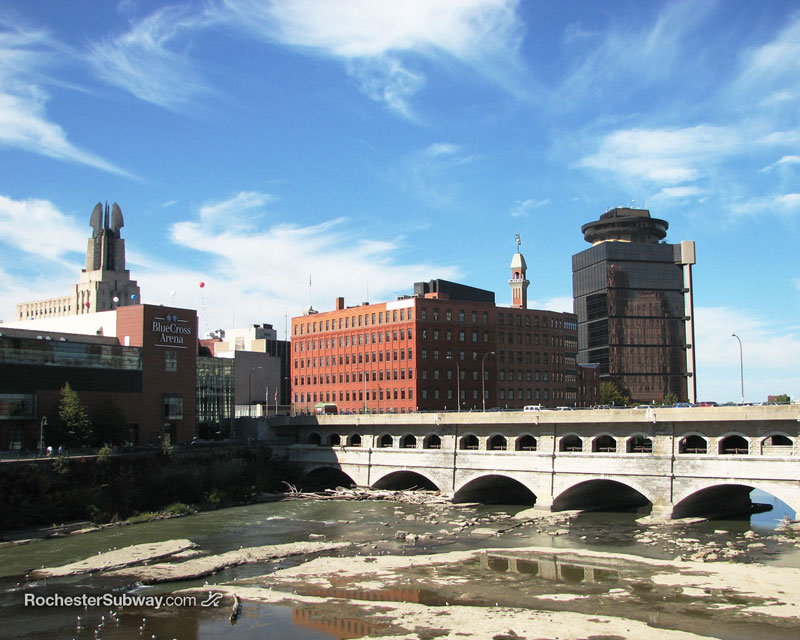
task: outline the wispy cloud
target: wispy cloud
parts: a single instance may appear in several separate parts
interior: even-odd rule
[[[218,14],[233,20],[243,28],[266,40],[309,50],[317,54],[342,60],[360,88],[372,99],[383,102],[393,111],[407,118],[416,118],[411,100],[425,85],[425,75],[418,60],[454,60],[475,70],[485,78],[513,92],[519,92],[521,67],[517,53],[522,36],[522,24],[516,13],[517,0],[408,0],[402,3],[365,0],[343,0],[333,3],[326,0],[278,0],[268,3],[257,0],[223,0]]]
[[[264,207],[277,200],[273,195],[254,191],[243,191],[228,199],[204,205],[198,210],[199,219],[205,229],[216,233],[227,230],[232,230],[238,232],[245,232],[253,228],[254,224],[262,216]]]
[[[0,17],[0,44],[0,145],[23,150],[61,160],[83,164],[105,171],[128,177],[135,176],[99,156],[83,149],[70,142],[66,133],[60,126],[49,119],[46,110],[48,95],[42,84],[51,81],[44,75],[39,73],[40,67],[53,62],[57,57],[48,32],[39,30],[28,30],[6,24]]]
[[[777,161],[768,166],[763,168],[762,171],[766,172],[777,168],[800,164],[800,156],[796,155],[787,155],[782,157]]]
[[[744,216],[756,214],[770,213],[783,215],[800,213],[800,193],[788,193],[766,197],[754,198],[741,202],[732,204],[732,212],[738,216]]]
[[[749,49],[742,55],[740,72],[732,86],[732,90],[750,95],[759,94],[765,97],[760,104],[785,105],[800,92],[800,14],[795,14],[794,18],[769,42]]]
[[[292,316],[309,306],[308,278],[312,277],[311,303],[317,308],[330,309],[336,296],[344,296],[355,304],[364,301],[368,290],[375,299],[390,299],[394,294],[410,292],[414,282],[436,277],[453,278],[460,276],[457,267],[432,263],[404,263],[401,257],[404,247],[395,240],[372,240],[362,235],[357,227],[344,218],[337,218],[313,225],[274,223],[246,229],[237,229],[220,225],[220,218],[229,219],[237,201],[250,202],[255,211],[273,201],[272,195],[244,192],[234,198],[205,205],[192,220],[173,224],[170,237],[176,245],[202,252],[209,257],[206,274],[195,273],[181,278],[183,283],[197,288],[196,279],[191,285],[191,277],[203,279],[207,284],[204,291],[213,314],[225,315],[226,300],[237,300],[237,317],[257,318],[288,308]],[[164,280],[159,287],[165,291],[175,287]],[[218,317],[217,322],[231,323],[227,317]]]
[[[35,256],[37,260],[49,261],[64,265],[63,257],[72,252],[84,250],[88,231],[89,211],[86,218],[86,233],[82,232],[78,223],[58,210],[52,203],[43,200],[31,199],[20,201],[0,195],[0,226],[3,230],[0,242],[19,251]],[[4,258],[8,257],[9,263],[17,258],[9,256],[8,252],[3,252]],[[31,229],[36,229],[36,233],[31,233]]]
[[[694,181],[707,174],[716,163],[741,149],[744,142],[736,129],[704,124],[690,127],[649,129],[645,128],[624,129],[610,133],[601,140],[595,153],[581,159],[577,166],[615,173],[623,179],[639,179],[656,184],[671,185]]]
[[[408,155],[403,159],[400,180],[407,188],[429,204],[435,206],[445,206],[452,202],[460,188],[461,170],[476,161],[477,157],[462,146],[451,143],[438,142]]]
[[[95,75],[108,84],[119,87],[141,100],[174,110],[181,110],[190,105],[195,105],[197,96],[211,92],[187,53],[179,48],[182,35],[191,34],[213,22],[205,13],[195,11],[187,6],[171,6],[160,9],[140,20],[133,22],[128,32],[89,45],[87,60]]]
[[[510,212],[512,217],[516,218],[521,217],[526,217],[534,210],[548,205],[550,201],[547,197],[543,199],[529,199],[522,201],[516,201],[512,206]]]
[[[627,95],[633,86],[640,90],[671,76],[684,58],[687,50],[686,42],[713,10],[714,3],[708,2],[700,4],[687,0],[667,4],[651,24],[645,26],[617,24],[604,31],[586,31],[578,24],[570,24],[565,32],[564,44],[581,63],[567,74],[555,95],[559,109],[582,104],[591,97],[613,96],[616,100],[621,86]]]

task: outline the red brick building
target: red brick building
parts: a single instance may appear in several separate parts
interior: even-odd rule
[[[68,382],[92,414],[110,399],[119,407],[131,443],[156,444],[165,440],[175,443],[188,443],[197,431],[198,344],[197,339],[197,315],[195,310],[140,304],[121,307],[110,311],[0,325],[0,448],[36,449],[41,432],[46,443],[57,446],[49,437],[46,425],[57,421],[60,389]]]
[[[337,298],[334,311],[309,313],[292,319],[292,398],[296,412],[312,412],[319,403],[334,403],[340,412],[405,412],[429,410],[457,410],[477,410],[493,408],[518,408],[535,403],[550,407],[585,404],[576,363],[577,325],[574,314],[526,309],[525,261],[518,252],[512,262],[512,293],[517,307],[497,307],[492,292],[442,280],[414,284],[414,294],[389,302],[346,307],[343,298]]]

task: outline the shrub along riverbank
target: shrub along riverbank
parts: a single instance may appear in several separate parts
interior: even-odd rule
[[[143,512],[158,511],[171,504],[180,502],[206,509],[248,502],[259,493],[280,490],[282,481],[292,481],[295,475],[290,468],[273,459],[269,448],[264,446],[203,449],[173,453],[169,451],[73,458],[58,457],[45,461],[0,464],[0,493],[3,503],[0,513],[0,531],[78,520],[90,520],[101,523],[125,519]]]

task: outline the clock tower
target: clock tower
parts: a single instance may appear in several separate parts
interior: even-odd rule
[[[524,258],[519,249],[521,244],[520,236],[516,233],[515,238],[517,246],[517,252],[513,255],[510,267],[512,276],[509,282],[511,288],[512,296],[511,308],[527,309],[527,289],[530,283],[526,276],[527,266]]]

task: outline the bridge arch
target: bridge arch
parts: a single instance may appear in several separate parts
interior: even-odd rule
[[[441,437],[437,434],[427,434],[423,440],[423,449],[442,449],[442,444]]]
[[[362,436],[357,433],[348,436],[347,441],[347,446],[354,447],[362,447]]]
[[[384,475],[377,480],[373,482],[372,487],[376,489],[397,490],[422,489],[432,491],[439,491],[440,489],[430,478],[423,474],[416,472],[407,470],[391,471]]]
[[[392,435],[388,433],[384,433],[379,436],[377,440],[377,448],[392,448],[394,445],[394,439]]]
[[[787,432],[774,432],[763,438],[760,442],[760,451],[761,455],[770,456],[785,456],[792,455],[794,446],[794,440]]]
[[[315,446],[321,446],[322,442],[322,436],[317,432],[313,432],[308,435],[307,440],[307,444]]]
[[[493,450],[497,451],[504,450],[508,450],[508,441],[507,437],[503,434],[499,433],[493,433],[488,437],[486,446],[487,450]]]
[[[718,455],[748,455],[751,451],[750,440],[742,434],[737,432],[722,435],[718,438],[717,451]]]
[[[333,433],[328,436],[327,443],[330,446],[340,446],[342,441],[341,440],[341,436],[337,433]]]
[[[652,506],[653,500],[647,489],[637,482],[626,479],[625,483],[608,479],[594,479],[578,482],[568,487],[555,497],[552,506],[553,511],[573,510],[596,511],[611,511]]]
[[[653,438],[644,433],[634,433],[627,438],[626,441],[625,451],[628,453],[653,453]]]
[[[613,453],[617,452],[617,439],[609,433],[601,433],[593,438],[591,450],[595,453]]]
[[[399,441],[400,448],[409,449],[417,449],[417,437],[413,434],[407,433],[402,435]]]
[[[708,438],[698,432],[691,432],[682,435],[679,440],[678,453],[681,454],[706,454],[708,451]]]
[[[472,433],[468,433],[461,436],[459,440],[459,450],[478,450],[480,447],[480,440],[476,434]]]
[[[559,438],[559,452],[581,452],[583,449],[583,440],[577,433],[567,433]]]
[[[454,503],[469,502],[477,502],[485,504],[511,504],[534,505],[536,501],[536,494],[525,484],[517,479],[505,474],[485,474],[475,476],[465,482],[454,492],[452,500]]]
[[[537,451],[538,442],[535,436],[529,433],[525,433],[518,436],[515,440],[515,451]]]
[[[311,469],[307,471],[301,483],[302,489],[308,491],[321,491],[327,489],[332,489],[338,486],[351,487],[356,486],[356,483],[351,476],[344,472],[341,468],[326,465],[322,465]]]
[[[756,488],[782,501],[798,514],[800,514],[800,492],[794,487],[787,488],[786,483],[765,481],[715,480],[708,480],[704,482],[694,482],[691,487],[675,495],[672,518],[694,517],[721,518],[750,513],[752,503],[749,493]]]

